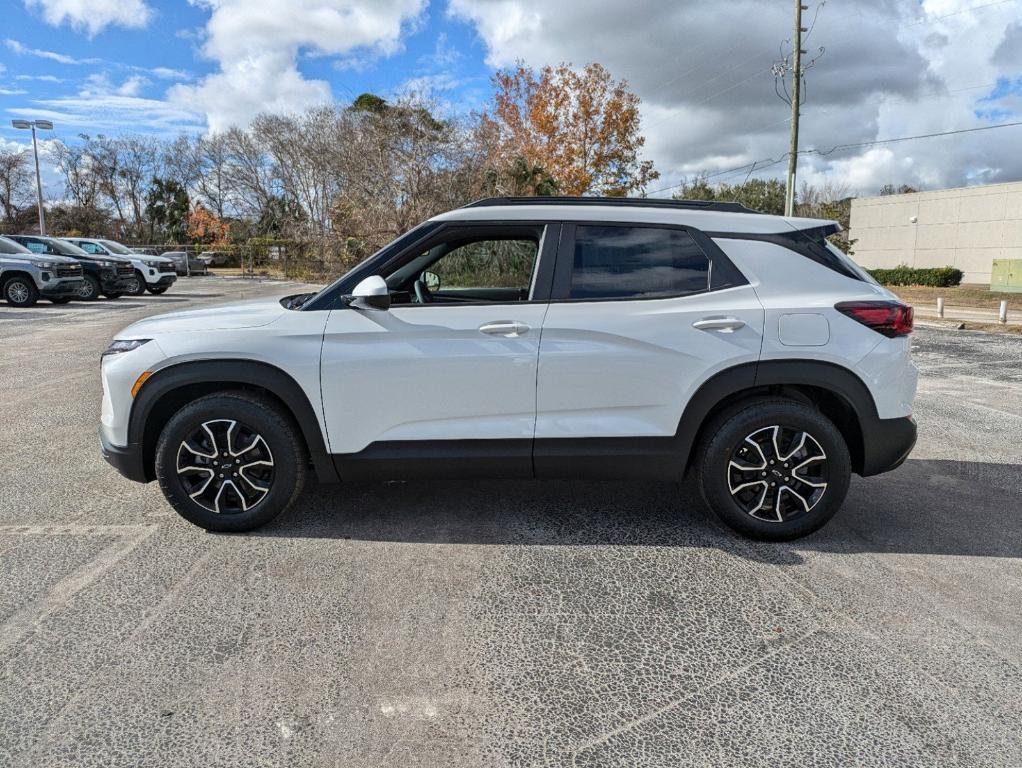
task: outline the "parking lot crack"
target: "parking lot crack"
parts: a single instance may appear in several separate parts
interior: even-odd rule
[[[775,647],[757,659],[718,676],[704,685],[698,687],[683,696],[669,702],[663,706],[644,714],[583,743],[569,750],[574,765],[579,753],[608,742],[619,736],[656,719],[676,709],[691,700],[718,686],[739,677],[753,668],[773,658],[792,646],[803,642],[815,635],[820,629],[816,627],[779,646]]]

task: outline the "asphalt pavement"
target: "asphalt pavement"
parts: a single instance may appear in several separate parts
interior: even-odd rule
[[[298,292],[296,285],[192,277],[161,296],[0,312],[0,766],[519,766],[1022,765],[1022,338],[924,327],[914,334],[915,358],[922,371],[917,407],[921,441],[903,468],[882,477],[854,480],[845,507],[827,528],[807,539],[783,545],[744,541],[712,520],[687,486],[577,482],[427,482],[310,488],[288,513],[258,533],[232,536],[208,534],[176,517],[155,486],[129,483],[101,460],[98,449],[99,355],[118,329],[145,315],[253,296]]]

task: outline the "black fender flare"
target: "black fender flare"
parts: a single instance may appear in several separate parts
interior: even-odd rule
[[[853,453],[861,447],[863,455],[858,462],[861,475],[874,474],[876,469],[869,439],[882,428],[873,397],[862,379],[849,369],[833,363],[800,359],[772,360],[744,364],[726,369],[712,376],[698,388],[686,405],[675,436],[675,447],[687,467],[700,432],[710,414],[741,393],[774,386],[808,386],[829,392],[844,402],[855,416],[863,446],[848,446]]]
[[[228,390],[232,385],[249,386],[267,391],[279,400],[294,418],[303,436],[319,480],[323,482],[337,482],[338,478],[325,443],[323,432],[312,404],[302,387],[286,372],[268,363],[246,360],[219,359],[183,362],[174,364],[156,372],[144,382],[132,404],[128,427],[128,443],[142,454],[146,449],[147,429],[153,410],[163,397],[179,389],[193,385],[222,385]]]

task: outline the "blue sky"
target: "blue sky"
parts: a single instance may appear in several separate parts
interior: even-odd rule
[[[646,156],[662,174],[650,192],[706,172],[716,181],[741,182],[755,161],[754,176],[781,176],[788,135],[788,108],[776,98],[771,69],[791,32],[790,6],[777,0],[220,0],[5,0],[0,44],[0,149],[24,144],[27,136],[10,127],[10,117],[49,118],[57,125],[51,140],[73,141],[78,133],[175,135],[247,124],[258,112],[294,112],[333,100],[346,101],[367,90],[388,98],[411,89],[432,94],[442,108],[457,114],[486,107],[493,71],[521,60],[531,66],[599,61],[640,95]],[[827,49],[809,75],[809,99],[802,111],[802,148],[824,150],[843,144],[858,148],[800,157],[800,178],[814,184],[832,183],[851,193],[873,193],[886,182],[932,188],[1022,180],[1022,129],[1011,128],[887,145],[857,146],[869,142],[1022,120],[1022,0],[812,0],[809,13],[815,20],[807,49]],[[48,183],[57,184],[51,168],[43,167]]]
[[[56,25],[47,22],[38,5],[12,1],[0,38],[0,110],[3,114],[0,138],[17,141],[25,136],[10,126],[10,117],[49,118],[57,125],[52,136],[67,140],[82,132],[114,135],[120,132],[173,136],[182,131],[203,133],[208,125],[202,110],[167,98],[174,85],[194,86],[221,69],[218,62],[203,51],[211,14],[207,6],[172,0],[150,0],[148,23],[140,29],[110,23],[95,33],[67,21]],[[443,5],[435,5],[402,22],[400,46],[392,52],[382,52],[367,44],[338,55],[327,55],[313,47],[300,49],[295,64],[303,79],[327,82],[333,97],[344,102],[366,91],[390,97],[410,89],[425,90],[460,109],[482,108],[489,97],[492,68],[485,64],[486,46],[469,23],[446,15]]]

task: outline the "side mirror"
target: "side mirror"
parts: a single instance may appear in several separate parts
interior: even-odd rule
[[[390,308],[391,302],[390,291],[384,279],[377,275],[366,278],[356,285],[352,293],[344,298],[348,305],[357,309],[386,311]]]
[[[441,279],[436,273],[429,271],[425,271],[421,274],[421,278],[426,288],[431,292],[439,290],[441,283]]]

